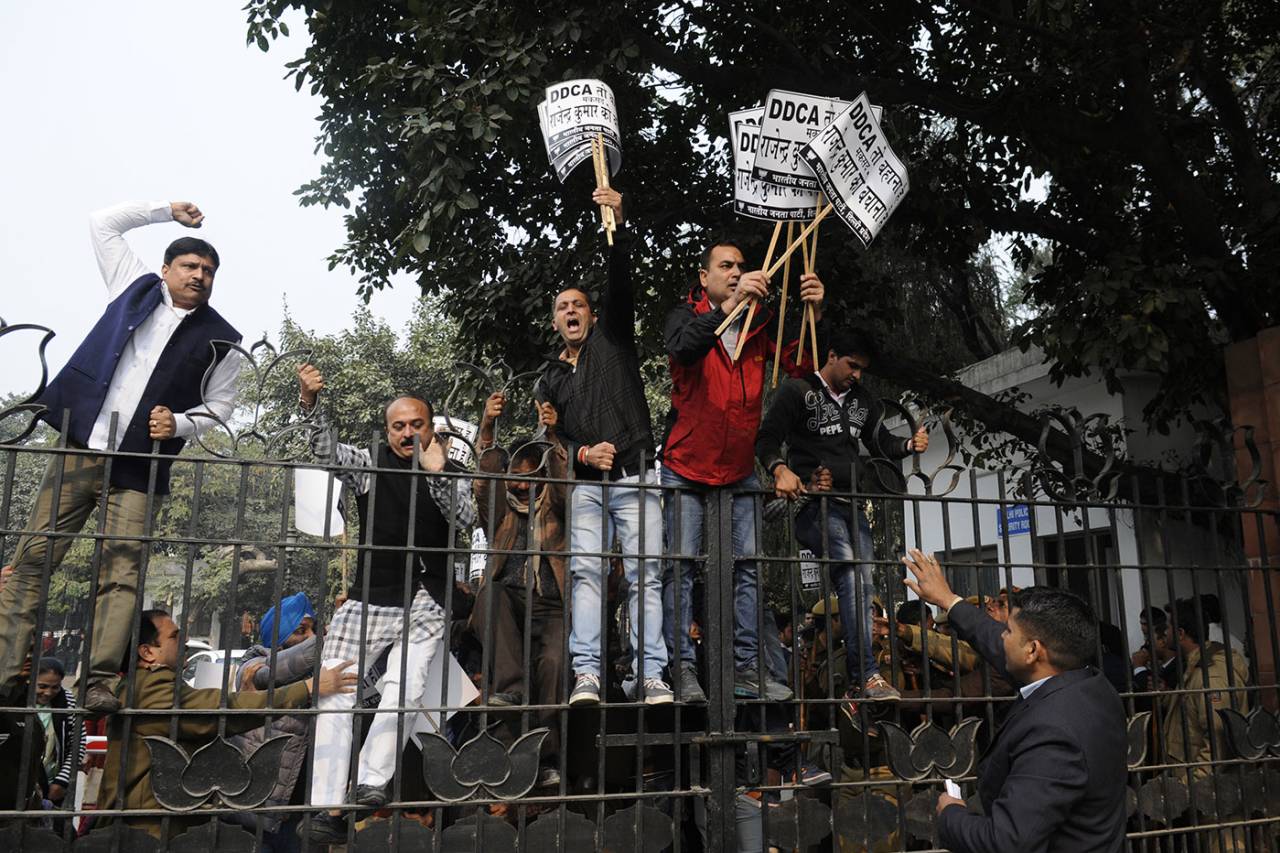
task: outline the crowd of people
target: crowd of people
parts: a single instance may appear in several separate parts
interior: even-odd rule
[[[707,702],[697,602],[709,502],[731,506],[733,692],[761,731],[795,725],[842,730],[839,751],[775,749],[756,781],[764,789],[865,777],[886,762],[866,714],[949,725],[967,716],[993,716],[975,807],[943,794],[938,803],[941,838],[952,850],[1111,850],[1124,832],[1125,714],[1118,691],[1152,691],[1132,701],[1159,712],[1162,756],[1204,773],[1223,747],[1216,707],[1242,707],[1249,671],[1239,654],[1210,639],[1205,602],[1188,600],[1141,613],[1148,644],[1116,677],[1106,665],[1107,634],[1085,602],[1061,589],[1010,589],[969,602],[952,593],[936,560],[917,551],[905,558],[912,597],[889,614],[882,602],[906,600],[906,589],[876,590],[874,543],[858,491],[863,452],[898,460],[928,450],[927,431],[897,437],[885,427],[879,401],[860,380],[878,354],[871,336],[823,316],[824,284],[814,273],[802,276],[799,295],[818,323],[819,364],[795,340],[781,346],[767,278],[732,240],[713,241],[699,259],[697,283],[663,326],[672,380],[670,416],[660,441],[653,434],[637,346],[632,251],[619,192],[597,188],[592,203],[612,208],[618,226],[600,299],[570,286],[549,306],[560,345],[536,385],[538,437],[500,448],[494,427],[509,405],[504,393],[490,394],[480,413],[474,477],[450,467],[448,436],[436,431],[431,401],[406,395],[385,403],[385,443],[372,451],[337,440],[319,403],[326,382],[318,365],[298,366],[299,415],[313,423],[312,456],[335,472],[354,512],[362,547],[355,577],[325,621],[303,591],[285,596],[261,618],[259,644],[245,654],[230,693],[181,684],[177,623],[163,610],[134,611],[151,495],[167,494],[169,467],[186,440],[232,411],[241,336],[208,305],[220,258],[209,243],[189,237],[171,243],[158,276],[133,254],[122,236],[131,227],[170,221],[199,228],[204,214],[190,202],[125,204],[93,215],[94,248],[109,292],[108,308],[40,401],[71,452],[54,455],[0,597],[0,685],[10,706],[23,706],[46,563],[56,566],[93,510],[101,507],[102,557],[92,618],[82,713],[108,719],[108,755],[98,802],[104,808],[157,809],[147,735],[174,736],[189,754],[225,731],[248,753],[275,734],[293,734],[267,804],[314,807],[252,815],[270,849],[293,849],[299,831],[320,843],[344,843],[353,816],[385,807],[412,728],[405,713],[438,704],[425,687],[434,659],[469,644],[480,652],[474,674],[497,737],[509,745],[531,727],[545,727],[533,793],[588,792],[566,757],[564,715],[611,701],[632,709]],[[761,600],[760,471],[793,512],[795,538],[824,562],[832,595],[807,614],[776,613]],[[42,715],[44,799],[59,803],[83,747],[80,715]],[[452,588],[458,535],[477,527],[485,532],[488,558],[474,595]],[[41,660],[35,671],[38,705],[68,708],[60,668]],[[257,709],[273,715],[143,715],[119,714],[122,709]],[[786,378],[764,408],[767,370],[779,347]],[[165,822],[143,816],[127,821],[159,836]],[[1209,692],[1159,697],[1162,688],[1203,685]],[[760,307],[726,322],[746,299]],[[165,818],[171,835],[192,818]],[[462,598],[470,611],[453,625]]]

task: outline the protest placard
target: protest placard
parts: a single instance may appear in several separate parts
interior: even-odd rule
[[[833,210],[848,226],[865,248],[878,233],[909,189],[907,170],[892,149],[866,96],[863,92],[857,99],[800,151],[800,156],[815,173],[819,187],[826,196]]]
[[[754,177],[753,168],[760,136],[760,124],[765,110],[762,106],[730,113],[730,140],[733,152],[735,209],[740,215],[771,221],[796,221],[813,219],[817,203],[817,195],[815,191],[794,187],[785,187],[759,181]]]
[[[549,160],[559,180],[563,182],[580,163],[592,156],[592,141],[598,134],[603,136],[611,173],[616,173],[621,168],[621,149],[619,123],[613,92],[607,84],[595,79],[577,79],[546,86],[546,99],[538,105],[539,120]]]
[[[818,188],[812,171],[800,156],[800,149],[817,135],[849,106],[849,102],[836,98],[811,95],[776,89],[769,92],[764,102],[759,141],[753,165],[754,177],[760,181],[786,188],[795,187],[812,191]],[[873,106],[878,121],[882,108]]]

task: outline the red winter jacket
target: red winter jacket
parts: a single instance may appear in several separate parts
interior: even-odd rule
[[[740,481],[754,471],[754,443],[761,418],[764,383],[771,373],[776,334],[773,311],[758,307],[739,359],[736,364],[714,331],[727,316],[721,309],[712,307],[703,288],[695,286],[684,305],[676,307],[667,317],[664,332],[673,384],[667,434],[662,449],[662,464],[686,479],[716,487]],[[788,375],[799,376],[814,369],[811,364],[799,369],[792,359],[798,344],[794,340],[783,346],[782,368]]]

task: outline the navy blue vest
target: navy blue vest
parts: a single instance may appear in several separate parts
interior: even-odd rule
[[[135,329],[163,302],[161,278],[150,272],[134,282],[108,305],[105,312],[38,401],[47,408],[40,417],[56,429],[61,429],[65,410],[70,412],[67,440],[85,447],[114,377],[120,357]],[[207,304],[189,313],[177,326],[157,362],[138,405],[132,416],[123,435],[116,436],[116,448],[122,452],[151,452],[148,417],[153,407],[163,405],[177,414],[202,404],[201,384],[206,371],[227,355],[227,346],[210,346],[213,341],[239,342],[242,336]],[[111,485],[145,492],[149,481],[151,460],[119,457],[112,460]],[[156,494],[168,494],[171,459],[162,459],[157,463]],[[171,457],[180,452],[186,441],[177,437],[160,442],[160,452]]]

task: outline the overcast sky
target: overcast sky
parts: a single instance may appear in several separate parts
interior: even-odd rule
[[[355,278],[343,269],[328,272],[326,258],[344,239],[341,209],[300,208],[292,191],[318,173],[320,160],[313,152],[320,102],[283,79],[284,64],[302,53],[306,32],[301,23],[268,53],[246,46],[242,3],[183,0],[133,0],[111,3],[78,3],[54,15],[46,4],[15,2],[0,4],[0,88],[6,119],[0,143],[4,203],[0,205],[0,316],[9,323],[39,323],[58,332],[49,349],[51,369],[57,371],[102,312],[106,294],[88,240],[87,213],[129,199],[191,200],[208,216],[198,233],[171,223],[130,231],[130,244],[157,272],[165,245],[186,233],[209,240],[222,256],[212,302],[251,344],[266,332],[275,343],[286,297],[293,316],[305,327],[325,334],[345,327],[357,303]],[[0,394],[30,387],[37,365],[34,340],[13,334],[0,339]],[[400,329],[417,296],[413,283],[401,282],[395,289],[375,296],[371,308]]]

